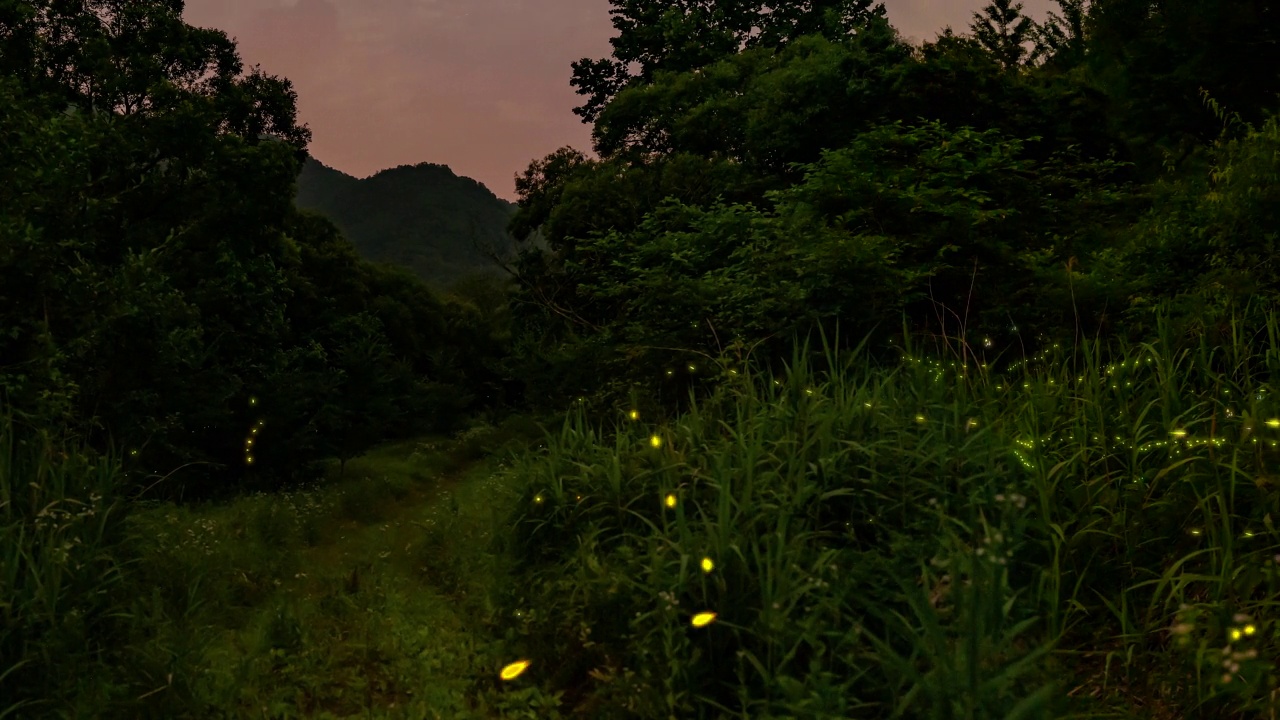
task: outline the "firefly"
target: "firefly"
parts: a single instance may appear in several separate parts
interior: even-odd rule
[[[715,620],[718,615],[714,612],[703,612],[692,616],[691,623],[693,627],[703,627],[709,624]]]
[[[505,681],[509,681],[514,679],[523,673],[530,666],[530,661],[526,660],[520,660],[507,665],[500,671],[500,678]]]

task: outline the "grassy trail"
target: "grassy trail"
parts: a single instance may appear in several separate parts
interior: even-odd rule
[[[507,661],[490,630],[494,610],[489,594],[500,572],[487,546],[501,516],[500,458],[436,438],[385,445],[363,457],[349,461],[340,480],[336,461],[316,487],[292,492],[254,495],[225,504],[186,508],[160,504],[133,517],[142,557],[139,569],[164,601],[152,647],[168,649],[176,667],[201,667],[197,676],[170,677],[158,666],[156,708],[177,717],[334,718],[505,718],[511,702],[530,706],[497,686],[496,672]]]

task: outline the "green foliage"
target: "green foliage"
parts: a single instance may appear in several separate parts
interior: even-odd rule
[[[859,32],[871,24],[884,23],[884,5],[870,0],[819,0],[776,7],[754,0],[747,2],[711,0],[673,5],[653,0],[611,0],[614,27],[620,32],[611,42],[614,49],[611,57],[594,61],[586,58],[574,63],[571,84],[578,94],[587,96],[587,103],[573,110],[587,122],[596,122],[600,113],[624,87],[651,83],[659,72],[683,73],[705,66],[744,47],[777,48],[798,37],[820,33],[833,39]],[[632,74],[631,63],[640,65],[638,72]]]
[[[1272,300],[1280,294],[1280,269],[1275,264],[1277,225],[1275,189],[1280,170],[1276,147],[1280,146],[1280,121],[1272,114],[1259,129],[1247,125],[1243,137],[1227,139],[1226,133],[1204,153],[1208,171],[1159,182],[1154,206],[1135,227],[1122,255],[1126,270],[1136,279],[1133,301],[1127,312],[1139,332],[1150,331],[1152,313],[1158,297],[1180,298],[1179,303],[1193,303],[1182,316],[1195,319],[1206,301],[1223,312],[1229,306],[1241,306],[1253,297]]]
[[[973,13],[974,21],[971,26],[975,38],[991,56],[1005,68],[1010,69],[1026,64],[1034,64],[1038,58],[1039,48],[1029,51],[1024,45],[1033,41],[1037,27],[1029,17],[1022,14],[1022,3],[1011,0],[992,0],[978,12]]]
[[[1280,372],[1276,214],[1280,132],[1273,101],[1274,67],[1275,12],[1263,2],[1058,2],[1062,15],[1037,28],[1005,0],[990,3],[973,31],[910,47],[866,0],[764,4],[616,0],[614,56],[573,66],[600,159],[564,147],[527,167],[507,231],[528,244],[510,285],[472,278],[436,295],[409,270],[364,262],[333,221],[293,206],[304,195],[357,221],[399,187],[444,203],[439,167],[403,167],[357,184],[314,164],[311,190],[294,191],[308,138],[289,82],[243,69],[224,33],[186,26],[175,2],[0,3],[0,170],[0,399],[18,420],[0,431],[0,715],[200,717],[436,713],[460,717],[1080,717],[1127,711],[1158,698],[1176,718],[1274,714],[1276,639],[1266,614],[1278,587],[1275,482],[1266,469],[1276,420],[1269,386]],[[564,419],[543,448],[500,411],[521,396]],[[499,452],[516,466],[476,483],[443,486],[426,468],[457,470]],[[325,491],[274,492],[331,459],[352,477]],[[157,504],[152,494],[191,499],[250,487],[270,491],[221,505]],[[455,438],[447,452],[412,443],[369,449],[426,431]],[[791,342],[813,327],[837,331],[820,356]],[[924,363],[911,349],[921,341],[953,349],[956,363]],[[403,211],[377,206],[387,237],[402,236]],[[521,656],[534,662],[520,679],[498,681],[497,669]]]
[[[908,310],[917,319],[941,307],[967,310],[971,336],[989,335],[1005,346],[1011,338],[1010,320],[1030,334],[1060,326],[1074,309],[1060,304],[1067,280],[1050,268],[1099,244],[1099,230],[1077,222],[1083,206],[1098,216],[1127,199],[1119,188],[1098,181],[1117,167],[1112,161],[1084,164],[1065,154],[1041,165],[1023,156],[1021,143],[995,131],[951,130],[935,122],[909,128],[897,122],[863,133],[847,147],[823,153],[821,161],[801,167],[805,179],[791,188],[766,193],[771,210],[721,201],[704,208],[669,199],[647,215],[633,233],[615,230],[576,242],[565,274],[580,279],[572,292],[583,326],[577,346],[562,346],[565,364],[590,369],[604,384],[621,389],[638,382],[653,389],[654,370],[700,356],[715,359],[767,336],[783,337],[818,321],[840,317],[856,337]],[[1081,287],[1078,307],[1089,313],[1106,302],[1122,303],[1125,285],[1114,277],[1111,285]],[[1058,294],[1023,281],[1034,274],[1043,277]]]
[[[670,717],[1098,717],[1157,701],[1174,716],[1236,717],[1273,709],[1275,637],[1262,617],[1279,580],[1273,517],[1280,499],[1264,468],[1276,420],[1261,428],[1275,398],[1247,369],[1276,353],[1276,347],[1232,344],[1240,372],[1225,376],[1212,368],[1219,349],[1202,333],[1186,338],[1161,317],[1157,342],[1121,349],[1113,366],[1098,367],[1099,347],[1085,340],[1069,359],[1056,347],[1009,373],[974,372],[907,354],[901,367],[869,370],[861,354],[826,358],[832,374],[811,375],[801,349],[786,375],[748,374],[673,422],[634,420],[596,427],[580,416],[567,422],[545,452],[524,458],[511,472],[525,483],[520,505],[511,516],[513,581],[505,596],[515,645],[555,688],[582,688],[576,707],[600,716]],[[693,614],[717,612],[712,624],[690,627]],[[1272,342],[1280,335],[1273,313],[1264,328]],[[1232,326],[1239,339],[1255,329]]]
[[[478,182],[454,175],[447,166],[424,163],[384,170],[366,179],[357,179],[330,168],[308,156],[297,178],[297,206],[329,218],[366,261],[394,264],[407,269],[437,292],[469,273],[480,272],[496,277],[500,271],[494,262],[510,260],[515,246],[505,227],[514,209]]]
[[[127,603],[119,592],[128,562],[122,551],[128,506],[117,485],[119,460],[85,452],[84,445],[53,436],[46,429],[29,426],[6,406],[0,409],[0,684],[0,716],[30,717],[51,711],[59,700],[69,706],[75,696],[77,675],[111,662],[117,654],[127,616]]]
[[[603,160],[588,160],[568,147],[530,165],[520,186],[521,208],[510,225],[520,238],[540,229],[551,251],[528,250],[517,265],[521,286],[513,298],[513,371],[536,380],[548,408],[581,396],[601,406],[622,397],[637,379],[633,369],[697,357],[714,361],[732,347],[749,348],[785,336],[809,323],[851,318],[864,331],[906,309],[913,328],[939,322],[991,337],[1001,348],[1016,340],[1035,346],[1040,336],[1094,331],[1124,306],[1131,278],[1121,277],[1117,237],[1150,203],[1118,149],[1124,142],[1106,131],[1107,102],[1087,78],[1060,61],[1050,67],[1006,68],[980,41],[947,34],[917,50],[903,43],[885,23],[869,20],[856,34],[796,36],[779,45],[752,46],[685,68],[678,62],[632,79],[593,114],[595,144]],[[593,380],[570,388],[561,369],[569,367]],[[971,285],[996,302],[971,306]]]
[[[1086,22],[1089,72],[1115,101],[1110,123],[1126,136],[1142,169],[1154,175],[1165,162],[1181,163],[1200,145],[1211,142],[1219,134],[1214,116],[1201,106],[1199,94],[1203,89],[1249,122],[1259,122],[1277,106],[1276,69],[1280,64],[1280,10],[1266,0],[1175,0],[1155,4],[1142,0],[1110,0],[1091,3]]]
[[[485,320],[464,316],[438,300],[411,274],[365,265],[329,222],[297,212],[293,189],[310,132],[295,125],[296,97],[287,81],[241,70],[234,46],[221,32],[187,27],[170,3],[144,2],[98,7],[52,7],[38,15],[13,15],[15,31],[4,38],[5,62],[51,63],[49,71],[17,67],[0,81],[0,98],[9,109],[0,123],[6,142],[0,156],[8,180],[0,193],[0,269],[7,278],[0,301],[0,388],[15,408],[79,432],[100,451],[112,440],[128,449],[133,489],[188,498],[292,480],[330,452],[346,459],[386,437],[411,435],[429,427],[451,428],[479,394],[491,396],[503,347]],[[471,343],[486,362],[470,366],[439,348]],[[75,69],[75,78],[52,66],[60,62]]]

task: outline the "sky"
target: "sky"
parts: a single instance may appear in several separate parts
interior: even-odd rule
[[[602,59],[612,54],[610,0],[187,0],[183,18],[191,25],[221,29],[236,41],[246,69],[258,64],[264,73],[289,78],[298,94],[298,119],[312,130],[311,155],[325,164],[362,179],[390,167],[428,162],[448,165],[456,174],[478,180],[499,197],[515,202],[514,178],[532,162],[567,144],[592,156],[590,130],[571,110],[585,100],[570,87],[571,63],[582,58]],[[973,14],[989,0],[884,0],[890,22],[911,41],[932,40],[946,25],[966,33]],[[1024,11],[1042,21],[1052,0],[1023,0]]]

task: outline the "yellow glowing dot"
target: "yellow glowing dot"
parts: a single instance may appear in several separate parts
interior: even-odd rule
[[[1180,430],[1175,430],[1170,433],[1176,437],[1185,437],[1187,433],[1183,430],[1179,429]]]
[[[668,494],[665,499],[665,503],[667,507],[672,508],[676,506],[677,500],[675,494]]]
[[[250,456],[246,456],[246,463],[249,464],[253,464],[254,460],[253,456],[249,455]]]
[[[916,414],[915,419],[918,423],[922,423],[925,422],[925,417],[922,415],[917,415]]]
[[[691,372],[695,371],[695,367],[693,364],[689,364],[691,365],[688,365],[688,370]]]
[[[650,439],[650,443],[652,447],[657,448],[661,446],[662,442],[661,438],[657,435],[653,435]]]
[[[806,389],[805,393],[811,395],[813,394],[813,390],[811,389]]]
[[[576,500],[580,501],[582,500],[582,496],[579,494],[580,495],[576,495]]]
[[[737,375],[738,374],[736,370],[731,370],[733,369],[729,370],[729,374],[733,375]]]
[[[505,681],[509,681],[514,679],[523,673],[530,666],[530,661],[526,660],[521,660],[512,663],[504,667],[500,673],[500,678]]]
[[[1246,625],[1243,629],[1245,635],[1253,635],[1256,631],[1256,627],[1251,624],[1250,625]]]
[[[536,495],[534,499],[535,503],[541,503],[543,500],[542,496],[539,494],[540,495]]]
[[[138,450],[134,449],[130,451],[130,453],[132,456],[136,456],[138,454]]]
[[[1194,536],[1198,536],[1202,533],[1200,529],[1193,529],[1189,532]]]
[[[631,420],[635,420],[638,419],[638,415],[639,415],[637,410],[632,410],[629,412],[629,416]]]
[[[254,442],[254,438],[250,438],[246,440],[246,446],[247,446],[251,447]]]
[[[256,427],[251,429],[251,434],[256,434],[258,431],[258,427],[257,429]]]
[[[1275,428],[1280,427],[1280,419],[1268,419],[1266,422],[1267,426]]]
[[[674,373],[674,371],[672,370],[667,370],[666,373],[668,376],[672,376]]]
[[[250,397],[249,402],[250,405],[256,405],[257,401],[257,397]]]
[[[713,612],[703,612],[692,616],[691,623],[693,627],[703,627],[716,620],[717,614]]]
[[[713,570],[714,564],[710,557],[704,557],[701,562],[701,567],[704,572],[709,573]]]
[[[1239,629],[1232,629],[1230,635],[1233,640],[1238,640],[1243,635]]]

